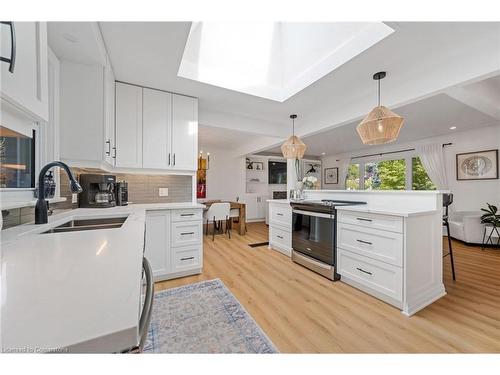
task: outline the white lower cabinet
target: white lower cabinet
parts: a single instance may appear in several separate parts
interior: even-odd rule
[[[290,204],[281,202],[279,203],[269,201],[269,248],[276,250],[288,256],[291,256],[292,248],[292,210]]]
[[[145,257],[150,261],[152,268],[155,281],[170,279],[185,276],[201,273],[203,262],[202,228],[201,209],[179,209],[177,210],[169,210],[147,211],[146,216],[146,232]],[[183,220],[188,217],[190,218],[193,213],[195,219],[189,221]]]
[[[341,276],[342,281],[353,286],[398,308],[406,315],[412,315],[445,294],[444,286],[442,282],[441,213],[437,210],[426,215],[402,216],[379,214],[357,210],[353,212],[338,210],[337,219],[337,271]]]

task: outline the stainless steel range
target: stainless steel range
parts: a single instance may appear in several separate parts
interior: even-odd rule
[[[335,200],[305,200],[301,201],[291,202],[293,216],[292,229],[292,260],[332,280],[336,280],[340,279],[340,275],[336,273],[336,267],[335,269],[337,255],[336,248],[336,207],[350,205],[366,204],[367,202]]]

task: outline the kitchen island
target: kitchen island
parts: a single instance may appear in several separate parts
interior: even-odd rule
[[[400,309],[409,317],[446,294],[442,278],[442,191],[354,191],[332,190],[306,190],[305,201],[318,202],[322,200],[365,202],[367,204],[345,205],[336,206],[334,241],[333,245],[336,252],[333,264],[342,281],[386,302]],[[270,222],[269,237],[270,247],[287,255],[293,254],[293,226],[294,214],[288,200],[270,200]],[[317,258],[311,258],[311,262],[317,264],[317,270],[324,266],[317,262]],[[314,250],[316,244],[311,240],[310,248]],[[318,236],[320,232],[314,232],[310,238]]]
[[[2,309],[1,313],[0,348],[4,352],[118,352],[135,346],[138,341],[141,304],[141,281],[146,219],[146,212],[171,210],[177,212],[184,210],[201,212],[204,205],[189,203],[156,203],[97,209],[76,209],[49,217],[49,223],[41,225],[27,224],[2,231],[0,260]],[[54,233],[43,233],[71,220],[112,218],[127,217],[120,228]]]

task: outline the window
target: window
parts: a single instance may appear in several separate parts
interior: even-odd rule
[[[432,182],[428,176],[423,166],[419,157],[412,157],[412,190],[436,190],[436,186]]]
[[[35,130],[31,136],[25,135],[3,126],[0,126],[0,188],[33,188],[35,179]]]
[[[406,164],[405,159],[400,159],[398,160],[388,160],[365,164],[364,187],[367,190],[404,190],[406,187]]]
[[[350,164],[348,170],[346,182],[346,189],[349,190],[359,190],[360,188],[360,165],[358,164]]]
[[[367,160],[362,162],[350,164],[349,167],[346,182],[346,189],[351,190],[417,190],[435,190],[436,188],[428,176],[418,156],[409,155],[403,158],[379,160]],[[360,171],[364,171],[361,179]]]

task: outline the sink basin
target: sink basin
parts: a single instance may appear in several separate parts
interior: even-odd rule
[[[103,218],[83,219],[79,219],[71,220],[42,233],[42,234],[51,233],[59,233],[77,231],[97,230],[106,229],[120,228],[123,224],[127,218],[127,216],[120,217]]]

